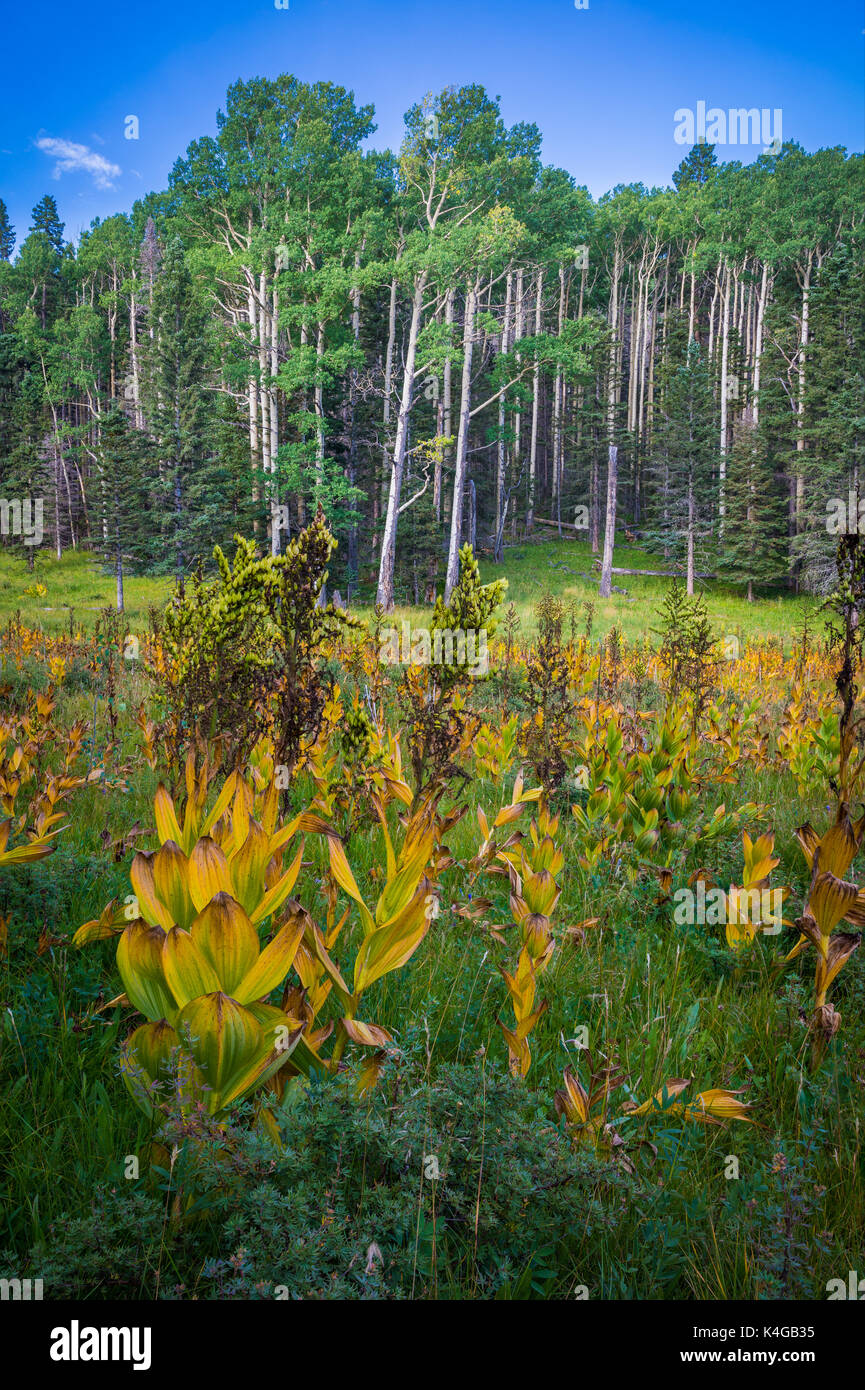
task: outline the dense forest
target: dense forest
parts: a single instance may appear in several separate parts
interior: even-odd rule
[[[72,246],[50,195],[41,200],[21,241],[0,201],[0,488],[5,498],[44,498],[45,537],[59,556],[69,547],[93,549],[117,576],[120,608],[124,573],[191,573],[239,530],[276,554],[321,505],[339,542],[330,582],[384,606],[426,600],[456,584],[461,543],[503,561],[506,546],[541,527],[602,543],[607,495],[617,496],[619,524],[688,580],[709,570],[749,595],[767,583],[825,591],[835,551],[826,508],[858,487],[865,462],[865,269],[863,157],[835,147],[809,154],[793,141],[749,164],[718,163],[712,145],[695,144],[664,189],[622,184],[595,202],[567,171],[543,164],[537,126],[503,124],[497,101],[476,85],[425,97],[408,111],[400,152],[370,150],[375,111],[339,86],[285,77],[238,82],[229,91],[216,136],[195,140],[171,171],[168,188],[93,226]]]

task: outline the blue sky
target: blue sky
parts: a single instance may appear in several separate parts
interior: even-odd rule
[[[685,150],[672,137],[678,108],[782,108],[784,138],[795,138],[809,150],[832,144],[863,149],[863,8],[860,0],[656,0],[588,0],[588,9],[577,10],[572,0],[292,0],[284,11],[268,0],[150,0],[145,4],[87,0],[81,5],[46,2],[6,10],[4,80],[0,98],[0,191],[21,242],[29,226],[30,210],[44,191],[52,192],[73,239],[96,218],[127,209],[146,192],[165,187],[170,167],[192,139],[216,131],[215,114],[233,80],[290,71],[305,80],[332,80],[376,108],[378,128],[373,145],[397,147],[405,111],[419,96],[447,85],[480,82],[501,99],[505,122],[536,121],[544,135],[544,161],[564,166],[597,197],[619,181],[666,185]],[[760,148],[727,146],[718,156],[751,162]],[[139,118],[139,140],[124,139],[124,117]]]

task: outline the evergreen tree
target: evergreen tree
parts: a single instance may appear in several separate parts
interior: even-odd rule
[[[121,407],[113,401],[100,419],[97,452],[102,479],[99,495],[101,503],[101,524],[95,533],[95,548],[106,567],[112,570],[116,579],[116,607],[119,612],[124,610],[124,579],[126,572],[144,569],[152,558],[149,494],[149,451],[146,437],[131,426]]]
[[[656,484],[646,534],[650,548],[659,548],[687,571],[687,592],[692,595],[699,550],[706,554],[705,543],[710,534],[715,509],[713,492],[715,447],[714,406],[707,363],[697,343],[693,340],[682,353],[682,338],[680,333],[678,350],[661,380],[661,396],[653,442],[653,455],[649,471]]]
[[[11,258],[15,243],[15,233],[10,221],[7,208],[5,202],[0,198],[0,260],[8,262]]]
[[[66,226],[60,219],[55,199],[50,195],[46,194],[33,209],[31,232],[44,234],[59,257],[64,249],[63,234]]]
[[[691,184],[704,185],[717,167],[714,145],[703,142],[694,145],[673,174],[673,181],[677,190]]]
[[[19,291],[24,293],[21,309],[28,303],[38,303],[41,327],[44,332],[60,307],[61,291],[61,270],[65,253],[71,253],[71,247],[65,248],[63,240],[64,224],[60,220],[55,201],[51,195],[45,195],[33,209],[31,231],[22,245],[14,268]]]
[[[838,245],[823,267],[812,305],[813,344],[810,353],[804,404],[806,410],[804,482],[808,507],[802,531],[791,542],[793,557],[801,563],[801,578],[808,590],[827,593],[835,579],[837,536],[826,529],[829,504],[840,499],[846,508],[851,490],[858,501],[865,498],[865,276],[862,269],[862,235],[858,229]],[[786,465],[793,470],[793,449]]]
[[[787,575],[786,502],[766,462],[761,438],[750,420],[746,419],[736,425],[732,449],[729,454],[725,490],[725,519],[716,564],[718,574],[733,584],[746,586],[748,602],[753,602],[755,584],[769,583]]]
[[[208,328],[209,316],[192,279],[179,237],[168,242],[154,286],[149,328],[152,336],[145,350],[145,419],[156,446],[158,461],[155,496],[163,545],[157,568],[173,570],[179,583],[190,565],[214,549],[213,518],[221,506],[208,419],[210,390]],[[210,504],[196,514],[191,507],[189,493],[195,475],[197,498]]]

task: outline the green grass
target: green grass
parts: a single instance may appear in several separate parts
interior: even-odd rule
[[[362,1268],[370,1239],[409,1261],[416,1296],[475,1296],[476,1271],[456,1253],[463,1248],[451,1192],[468,1172],[471,1193],[533,1192],[554,1124],[552,1096],[569,1061],[585,1072],[585,1058],[570,1041],[585,1026],[593,1053],[617,1056],[633,1096],[645,1101],[667,1078],[693,1076],[690,1095],[712,1086],[744,1087],[758,1123],[718,1127],[616,1120],[636,1167],[632,1176],[594,1156],[571,1188],[574,1220],[568,1240],[547,1248],[544,1197],[527,1197],[543,1277],[508,1265],[516,1239],[506,1223],[485,1233],[501,1250],[499,1297],[567,1296],[578,1282],[595,1298],[824,1298],[827,1281],[861,1268],[865,1214],[861,1128],[865,1042],[865,952],[853,955],[830,992],[843,1020],[820,1068],[812,1073],[806,1023],[812,995],[813,954],[782,967],[793,934],[759,939],[751,959],[733,959],[716,927],[677,927],[651,873],[629,882],[627,851],[586,873],[567,799],[559,796],[565,865],[556,921],[560,943],[540,986],[549,1006],[532,1036],[533,1063],[525,1093],[536,1152],[519,1129],[519,1161],[501,1156],[509,1135],[507,1105],[486,1128],[485,1087],[505,1061],[499,1020],[509,1014],[500,968],[512,969],[516,950],[451,910],[468,899],[466,864],[478,847],[476,807],[493,812],[511,790],[480,779],[467,788],[468,813],[447,838],[457,866],[444,875],[441,913],[414,959],[365,995],[363,1017],[392,1030],[402,1057],[371,1102],[349,1102],[349,1081],[332,1083],[345,1108],[340,1117],[304,1108],[297,1122],[304,1148],[286,1156],[268,1159],[234,1195],[234,1225],[208,1206],[187,1229],[173,1228],[147,1158],[152,1132],[121,1084],[117,1063],[118,1046],[136,1020],[129,1009],[92,1010],[121,990],[110,942],[75,952],[68,941],[77,926],[129,892],[129,850],[116,862],[109,844],[136,823],[152,831],[154,776],[138,762],[131,712],[148,690],[140,674],[120,671],[121,747],[107,767],[107,782],[76,793],[58,851],[41,864],[0,872],[0,912],[8,919],[9,957],[0,966],[0,1144],[5,1169],[0,1227],[0,1272],[36,1277],[55,1260],[81,1270],[79,1293],[107,1297],[118,1268],[126,1269],[126,1296],[151,1297],[168,1282],[207,1288],[209,1262],[226,1260],[238,1246],[252,1250],[247,1293],[269,1276],[255,1210],[282,1172],[288,1191],[319,1134],[321,1165],[306,1216],[292,1200],[271,1233],[284,1250],[310,1220],[292,1292],[319,1288],[324,1276],[313,1268],[325,1211],[345,1203],[346,1243],[339,1269]],[[800,913],[808,877],[793,831],[806,820],[825,827],[831,796],[816,783],[803,798],[788,773],[745,769],[736,785],[703,784],[697,815],[754,801],[764,808],[756,830],[774,830],[779,863],[771,881],[794,889],[787,916]],[[430,1143],[426,1130],[399,1130],[411,1105],[420,1109],[450,1066],[464,1069],[459,1113],[478,1123],[484,1161],[460,1139],[450,1157],[452,1187],[423,1184],[419,1164]],[[586,546],[555,542],[507,555],[503,571],[526,629],[531,630],[533,604],[544,587],[582,602],[594,589],[558,568],[589,569]],[[20,603],[25,619],[65,627],[64,602],[81,616],[112,598],[110,577],[99,577],[81,555],[44,565],[49,614]],[[719,589],[707,597],[717,628],[788,639],[813,604],[792,598],[747,603]],[[617,620],[630,638],[647,633],[665,581],[626,579],[634,604],[619,595],[595,611],[595,636]],[[60,689],[60,716],[87,720],[86,765],[103,760],[107,731],[102,695]],[[675,887],[700,865],[726,886],[741,875],[741,834],[735,833],[677,866]],[[366,900],[374,903],[384,850],[371,818],[347,849]],[[297,894],[319,924],[324,921],[325,844],[311,835]],[[132,620],[171,589],[168,581],[129,581]],[[130,1195],[156,1199],[157,1224],[126,1231]],[[383,1169],[367,1169],[367,1141],[382,1132],[399,1136]],[[604,924],[582,947],[567,944],[560,929],[591,916]],[[354,917],[335,953],[343,971],[350,970],[360,930]],[[490,886],[492,924],[511,921],[506,883]],[[21,594],[24,568],[0,554],[0,576]],[[369,1228],[367,1214],[384,1195],[395,1224]],[[638,551],[622,551],[617,563],[650,567]],[[143,1159],[140,1179],[125,1177],[127,1155]],[[309,786],[293,785],[291,806],[306,804]],[[4,583],[3,618],[19,605]],[[56,940],[37,955],[43,928]]]
[[[579,576],[593,574],[593,556],[588,542],[556,539],[531,542],[507,551],[501,567],[483,561],[480,568],[485,582],[502,575],[508,582],[506,602],[513,602],[521,622],[521,632],[535,633],[534,607],[540,594],[548,590],[579,605],[591,600],[595,605],[593,633],[600,637],[617,623],[628,641],[645,638],[657,624],[656,611],[670,585],[667,579],[642,576],[613,576],[613,584],[628,592],[612,594],[608,601],[598,599],[598,582]],[[813,614],[818,604],[812,597],[786,594],[760,598],[750,605],[744,595],[714,581],[706,581],[703,590],[714,629],[720,634],[734,633],[743,638],[781,638],[787,651],[805,616]],[[614,565],[621,568],[664,570],[658,559],[635,547],[619,545],[614,553]]]
[[[113,575],[105,572],[93,556],[80,551],[67,551],[60,561],[46,551],[37,553],[34,573],[27,573],[26,561],[4,549],[0,549],[0,621],[4,626],[19,609],[25,623],[52,633],[68,629],[71,609],[76,624],[91,632],[101,609],[115,605],[115,580]],[[126,612],[131,628],[141,629],[147,626],[149,607],[163,605],[172,593],[173,583],[168,577],[127,576],[124,583]],[[45,586],[45,595],[28,592],[38,583]]]
[[[583,603],[594,601],[593,634],[601,637],[617,623],[628,641],[645,638],[657,624],[656,611],[670,583],[663,578],[614,576],[614,583],[628,593],[613,593],[607,601],[598,600],[598,583],[578,576],[592,573],[592,552],[586,541],[537,540],[506,550],[503,565],[481,561],[482,579],[506,578],[508,585],[505,603],[513,602],[520,620],[520,633],[527,637],[536,632],[534,609],[540,595],[549,591],[578,606],[578,630],[583,630]],[[0,549],[0,623],[4,624],[19,608],[26,622],[52,633],[68,627],[70,607],[85,630],[91,630],[100,609],[115,602],[114,576],[103,572],[91,555],[68,551],[59,562],[46,551],[38,555],[36,575],[27,575],[25,560]],[[712,624],[719,635],[781,639],[788,652],[806,616],[813,617],[819,605],[814,598],[783,593],[748,603],[745,597],[716,582],[707,581],[704,591]],[[147,627],[149,607],[165,604],[174,588],[172,578],[130,576],[125,581],[126,612],[131,631]],[[621,568],[662,569],[656,558],[634,547],[619,546],[613,562]],[[429,621],[429,608],[397,607],[392,619],[397,624],[406,619],[418,627]],[[44,598],[25,593],[37,578],[47,587]],[[357,607],[359,616],[371,621],[372,605]]]
[[[775,973],[781,943],[759,941],[752,963],[736,965],[712,928],[675,928],[651,881],[630,885],[613,863],[591,876],[578,869],[572,824],[563,817],[567,864],[557,919],[561,926],[597,914],[606,925],[583,949],[560,944],[541,986],[550,1007],[533,1035],[530,1085],[539,1136],[550,1122],[552,1094],[567,1063],[585,1060],[569,1041],[585,1025],[593,1051],[617,1054],[635,1096],[644,1101],[668,1077],[693,1075],[692,1093],[715,1084],[746,1088],[760,1126],[689,1127],[659,1118],[650,1128],[625,1119],[616,1126],[627,1140],[650,1137],[656,1149],[632,1147],[638,1170],[627,1182],[600,1164],[585,1194],[609,1212],[610,1222],[580,1226],[580,1196],[575,1192],[575,1243],[565,1268],[552,1253],[552,1294],[578,1278],[596,1298],[687,1298],[822,1297],[827,1280],[857,1266],[865,1205],[855,1111],[862,1106],[857,1060],[865,1048],[865,984],[861,962],[855,956],[833,994],[845,1020],[819,1074],[811,1076],[803,1016],[808,1007],[811,961]],[[114,865],[100,838],[104,828],[114,836],[137,820],[148,825],[152,777],[142,773],[124,794],[89,790],[77,799],[72,827],[55,857],[0,881],[0,909],[9,917],[10,959],[2,968],[3,1021],[0,1145],[7,1157],[0,1244],[23,1261],[55,1258],[71,1218],[88,1222],[96,1193],[147,1192],[149,1180],[124,1181],[126,1155],[146,1155],[150,1132],[119,1081],[116,1052],[134,1017],[126,1009],[93,1016],[92,1005],[121,991],[110,944],[99,944],[79,953],[61,943],[37,958],[35,944],[43,924],[62,939],[127,888],[128,861]],[[414,961],[370,992],[363,1014],[390,1029],[412,1062],[402,1081],[413,1095],[452,1064],[501,1068],[504,1050],[497,1023],[508,1009],[498,967],[511,965],[512,951],[494,942],[484,927],[454,916],[449,906],[465,900],[465,874],[454,870],[445,879],[444,909]],[[762,828],[774,827],[782,861],[774,879],[793,885],[799,903],[806,879],[791,830],[807,813],[819,820],[820,804],[799,804],[788,778],[769,772],[708,796],[706,806],[755,799],[772,807]],[[220,1227],[203,1218],[183,1239],[167,1225],[141,1259],[141,1295],[150,1297],[163,1241],[179,1281],[227,1252]],[[350,861],[369,900],[375,897],[368,871],[383,859],[379,833],[371,830],[352,839]],[[312,837],[299,895],[318,921],[324,917],[319,884],[326,860],[323,844]],[[436,1217],[433,1190],[418,1187],[413,1166],[400,1192],[411,1220],[417,1204],[425,1222]],[[738,836],[722,844],[711,865],[723,884],[734,878],[741,862]],[[448,839],[456,859],[468,859],[477,843],[472,812]],[[472,785],[470,802],[493,809],[503,790],[481,781]],[[328,1167],[322,1174],[321,1201],[344,1181]],[[448,1286],[443,1262],[437,1280],[454,1295],[471,1296],[471,1286]],[[506,894],[499,890],[492,919],[508,920]],[[497,1135],[488,1136],[488,1173],[495,1173]],[[724,1177],[732,1154],[739,1163],[739,1179]],[[339,944],[338,960],[351,962],[350,939]],[[376,1104],[390,1110],[387,1087]],[[434,1285],[420,1276],[418,1293]]]

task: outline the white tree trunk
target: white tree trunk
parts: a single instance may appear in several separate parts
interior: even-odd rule
[[[506,421],[504,393],[499,398],[497,460],[495,529],[496,545],[495,559],[499,560],[498,549],[498,539],[502,523],[502,512],[506,473],[506,449],[504,434]],[[511,326],[513,295],[513,274],[509,271],[507,276],[506,297],[501,346],[502,353],[507,353],[510,348]]]
[[[617,447],[610,444],[608,455],[607,488],[607,496],[604,541],[599,597],[610,598],[615,530],[617,494]]]
[[[760,392],[761,386],[761,367],[763,336],[763,327],[768,295],[768,264],[764,262],[763,266],[760,293],[757,308],[755,331],[754,360],[752,392],[753,400],[753,417],[755,425],[759,422]]]
[[[813,252],[809,252],[805,268],[800,277],[802,296],[800,348],[797,360],[798,389],[797,396],[797,437],[796,441],[797,465],[795,484],[795,529],[797,534],[801,529],[801,516],[804,500],[804,460],[802,456],[805,450],[804,422],[805,424],[806,361],[809,339],[810,292],[813,263]]]
[[[390,291],[387,346],[385,364],[383,419],[384,431],[383,462],[381,490],[376,489],[374,501],[374,522],[378,520],[380,502],[384,503],[385,494],[389,486],[389,440],[391,412],[391,398],[393,386],[393,365],[396,325],[396,310],[398,282],[395,276],[391,282]]]
[[[728,443],[728,367],[729,345],[730,291],[730,265],[725,262],[724,288],[723,292],[720,397],[720,447],[719,470],[719,534],[723,534],[725,511],[726,460]]]
[[[394,572],[397,526],[402,479],[405,461],[409,420],[413,400],[415,367],[427,273],[423,271],[415,282],[403,380],[402,393],[391,467],[389,492],[379,571],[377,602],[388,612],[394,608]]]
[[[471,379],[474,337],[479,285],[477,281],[470,288],[466,297],[463,344],[463,360],[459,424],[455,467],[448,561],[445,590],[445,602],[448,603],[459,578],[459,552],[461,541],[463,501],[467,468],[467,456],[471,406]]]
[[[537,463],[537,451],[540,393],[540,363],[536,352],[533,379],[533,395],[527,512],[526,519],[526,533],[530,534],[533,526]],[[542,332],[542,307],[543,269],[539,267],[537,274],[535,317],[534,331],[536,336]]]

